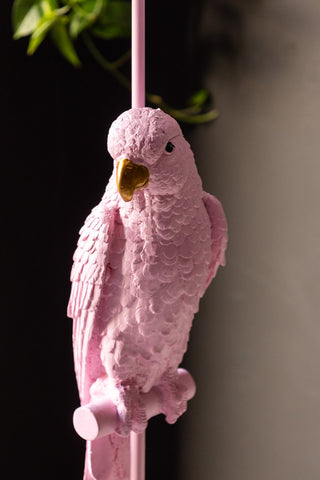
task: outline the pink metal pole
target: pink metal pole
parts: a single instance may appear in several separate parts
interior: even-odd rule
[[[136,107],[140,108],[145,106],[145,0],[132,0],[132,72],[131,76],[132,84],[132,108]]]
[[[143,433],[139,434],[132,432],[130,434],[130,480],[145,480],[145,430]]]
[[[140,108],[145,106],[145,0],[132,0],[132,65],[131,70],[132,92],[132,108]],[[145,480],[145,432],[138,434],[131,432],[130,437],[130,480]]]

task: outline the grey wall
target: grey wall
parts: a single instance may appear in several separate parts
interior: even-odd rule
[[[183,442],[181,460],[181,477],[185,480],[320,480],[320,324],[319,319],[320,301],[319,282],[320,258],[319,191],[320,169],[320,4],[318,0],[271,0],[242,5],[241,54],[232,65],[223,59],[212,59],[215,68],[207,72],[207,87],[214,91],[221,116],[217,122],[194,132],[192,142],[206,190],[218,196],[223,202],[229,223],[230,237],[226,269],[221,269],[201,305],[201,311],[193,327],[187,359],[188,366],[197,380],[198,392],[181,424]],[[208,30],[214,16],[208,3],[203,28]]]

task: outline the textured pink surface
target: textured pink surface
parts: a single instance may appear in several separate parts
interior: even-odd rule
[[[109,434],[117,430],[119,419],[116,407],[108,397],[103,397],[98,401],[96,400],[92,403],[81,406],[74,411],[73,420],[74,427],[79,436],[86,440],[94,440]],[[145,408],[146,416],[148,420],[154,416],[158,415],[163,412],[163,399],[164,393],[159,385],[157,385],[147,392],[139,394]],[[183,396],[188,400],[194,397],[196,390],[195,382],[189,372],[185,369],[179,368],[177,371],[177,389],[175,393],[178,398]]]
[[[81,230],[71,275],[72,289],[67,314],[74,319],[74,358],[79,391],[82,405],[108,396],[116,404],[121,421],[117,433],[88,443],[85,472],[85,480],[128,480],[128,435],[131,429],[137,433],[145,430],[147,419],[140,393],[149,391],[154,385],[160,385],[163,392],[163,410],[169,423],[173,423],[186,410],[186,398],[176,396],[177,368],[186,350],[192,321],[200,300],[219,266],[225,264],[224,253],[227,241],[227,227],[222,207],[218,200],[203,191],[192,153],[176,121],[161,111],[148,108],[135,108],[123,113],[111,126],[108,138],[108,149],[114,160],[114,170],[100,204],[92,210]],[[124,158],[146,166],[150,173],[150,185],[143,190],[134,192],[132,202],[124,202],[117,191],[115,174],[117,161]],[[175,146],[170,154],[164,149],[169,141]]]

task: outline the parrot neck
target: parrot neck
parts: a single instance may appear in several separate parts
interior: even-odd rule
[[[111,201],[117,204],[118,208],[124,211],[133,211],[140,213],[146,209],[150,211],[159,208],[160,204],[164,211],[170,208],[174,208],[176,204],[180,205],[185,202],[192,202],[193,205],[196,205],[202,201],[202,182],[197,172],[193,172],[182,187],[176,193],[152,194],[148,187],[142,190],[136,190],[131,201],[125,202],[121,197],[117,189],[116,180],[116,172],[114,170],[110,178],[105,192],[103,196],[103,200],[109,202]]]
[[[125,202],[119,197],[119,206],[122,211],[128,213],[133,212],[137,215],[143,215],[143,211],[148,216],[152,217],[154,213],[166,216],[169,209],[172,211],[179,211],[183,205],[187,205],[195,207],[202,202],[202,189],[188,189],[186,188],[176,194],[151,194],[147,189],[140,191],[136,191],[131,201],[129,202]]]

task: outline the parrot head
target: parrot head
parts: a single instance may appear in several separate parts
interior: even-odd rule
[[[194,157],[188,143],[184,138],[177,122],[170,116],[159,109],[154,109],[147,107],[134,108],[123,113],[112,123],[108,136],[108,150],[114,161],[114,167],[116,171],[116,179],[118,191],[124,201],[130,201],[137,190],[149,189],[150,195],[175,194],[184,186],[189,176],[195,169]]]

